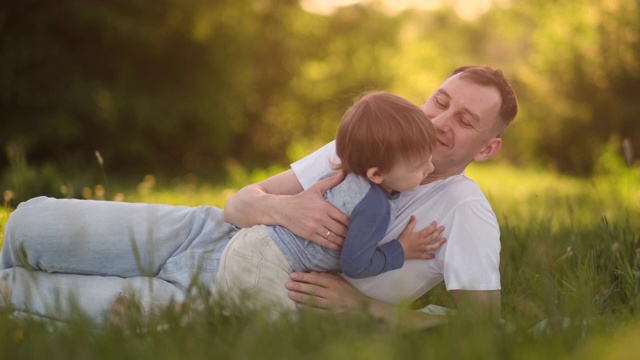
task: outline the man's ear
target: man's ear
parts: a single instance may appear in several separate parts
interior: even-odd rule
[[[474,156],[474,161],[478,162],[482,162],[487,160],[494,156],[494,155],[498,153],[502,145],[502,139],[497,137],[489,140],[483,149]]]
[[[376,167],[372,167],[368,169],[366,174],[368,179],[372,182],[379,185],[382,182],[383,178],[381,171]]]

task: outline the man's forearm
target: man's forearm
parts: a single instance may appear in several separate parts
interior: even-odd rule
[[[224,221],[240,227],[248,227],[259,224],[272,225],[279,225],[277,217],[279,208],[278,203],[281,199],[275,195],[266,193],[262,188],[257,185],[251,185],[243,188],[235,194],[227,202],[223,213]]]
[[[288,170],[271,177],[258,183],[246,186],[236,193],[227,201],[224,211],[224,220],[237,226],[242,227],[248,227],[259,224],[272,225],[283,225],[283,211],[286,207],[285,203],[290,195],[298,194],[304,190],[293,171]]]
[[[287,170],[268,179],[242,189],[228,200],[224,212],[224,220],[239,227],[247,227],[260,224],[283,226],[296,235],[319,244],[333,250],[339,250],[342,246],[348,227],[348,216],[326,201],[323,196],[326,191],[341,182],[345,175],[333,176],[317,182],[308,189],[304,190],[293,170]]]

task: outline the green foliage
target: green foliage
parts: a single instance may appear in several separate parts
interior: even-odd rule
[[[640,23],[638,5],[634,0],[549,2],[533,0],[512,1],[509,5],[497,5],[474,19],[461,19],[451,6],[429,11],[386,12],[380,2],[343,7],[330,16],[305,12],[296,1],[256,1],[158,0],[151,5],[143,0],[98,2],[29,0],[8,2],[0,7],[0,105],[4,135],[0,143],[7,157],[0,157],[1,188],[15,188],[16,174],[24,177],[25,194],[57,194],[60,183],[81,188],[80,183],[93,181],[96,149],[105,159],[105,171],[111,176],[137,179],[149,173],[170,177],[222,178],[228,174],[226,164],[236,160],[250,168],[276,163],[283,165],[300,157],[300,144],[308,151],[332,139],[342,111],[364,90],[383,89],[394,91],[420,104],[453,68],[468,63],[485,63],[501,68],[511,79],[520,97],[521,114],[505,137],[505,149],[499,158],[520,165],[550,166],[559,171],[583,175],[592,174],[609,141],[627,139],[633,148],[640,144],[636,123],[636,101],[640,93]],[[27,167],[17,168],[10,154],[14,147],[22,148]]]
[[[629,0],[601,1],[575,1],[550,2],[528,1],[518,2],[526,24],[530,27],[528,62],[521,67],[521,81],[530,88],[523,99],[531,109],[531,120],[536,121],[534,153],[539,155],[540,159],[561,171],[584,175],[591,174],[597,158],[609,140],[627,138],[637,147],[640,142],[640,134],[637,129],[637,99],[640,95],[640,11],[638,1]]]
[[[303,12],[295,1],[157,1],[151,6],[145,1],[114,1],[102,3],[69,0],[59,3],[34,0],[4,4],[0,9],[0,66],[4,75],[0,88],[0,109],[3,115],[3,130],[24,152],[34,171],[51,162],[68,179],[78,175],[76,170],[93,164],[96,149],[102,153],[109,174],[132,174],[139,177],[146,173],[219,175],[225,171],[219,164],[234,158],[247,165],[289,162],[285,150],[290,143],[312,137],[321,138],[324,143],[332,138],[341,113],[355,95],[368,88],[384,88],[392,71],[381,71],[386,54],[392,51],[397,22],[369,8],[355,8],[330,18]],[[0,168],[7,172],[12,163],[0,158]],[[5,136],[3,148],[9,147],[9,139]]]
[[[27,163],[24,150],[18,143],[10,143],[7,150],[10,167],[3,175],[2,182],[5,186],[4,191],[10,191],[13,193],[12,198],[8,200],[8,205],[12,202],[18,203],[29,198],[44,194],[59,194],[59,187],[63,184],[57,169],[51,164],[44,164],[39,168],[34,168]]]

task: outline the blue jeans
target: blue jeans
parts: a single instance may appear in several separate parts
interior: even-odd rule
[[[215,281],[222,252],[234,232],[234,227],[222,221],[222,209],[206,206],[195,207],[64,199],[38,197],[21,204],[10,216],[5,228],[3,246],[0,255],[0,302],[8,303],[17,311],[62,320],[78,309],[88,316],[100,326],[118,294],[142,299],[143,304],[152,303],[166,304],[172,301],[183,301],[195,284],[212,293],[215,291]]]

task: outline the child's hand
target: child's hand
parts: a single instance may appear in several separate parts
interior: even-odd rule
[[[416,222],[415,216],[412,215],[406,227],[398,238],[405,252],[405,260],[410,259],[432,259],[435,255],[432,253],[439,248],[447,239],[440,237],[444,229],[443,225],[438,227],[435,221],[431,223],[429,227],[417,232],[413,232]]]

